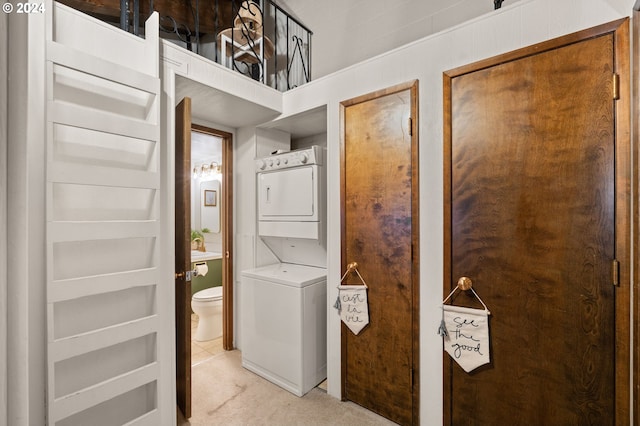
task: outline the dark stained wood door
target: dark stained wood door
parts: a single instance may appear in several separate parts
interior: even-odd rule
[[[190,239],[191,226],[190,222],[191,214],[191,98],[184,98],[176,108],[175,131],[175,268],[176,275],[175,286],[176,356],[176,374],[177,404],[185,418],[191,418],[191,282],[186,280],[185,272],[190,270],[191,264]]]
[[[628,424],[629,375],[616,378],[616,368],[628,369],[628,281],[613,285],[614,259],[618,259],[624,271],[628,269],[628,187],[624,154],[629,148],[628,136],[616,122],[628,112],[628,105],[614,99],[614,73],[621,73],[620,80],[629,79],[623,58],[626,22],[614,33],[620,22],[446,73],[445,78],[445,196],[445,295],[451,290],[460,276],[471,277],[475,290],[490,309],[491,363],[467,374],[445,354],[445,425],[605,425]],[[453,303],[457,305],[481,307],[471,294],[460,294]]]
[[[342,183],[343,195],[342,267],[344,271],[348,262],[357,262],[359,271],[368,284],[368,297],[370,324],[356,336],[343,325],[342,332],[343,397],[400,424],[418,424],[418,301],[417,242],[418,230],[417,197],[417,139],[415,118],[417,114],[417,81],[349,101],[343,102],[343,120],[344,130]],[[351,276],[344,283],[360,284],[356,276]]]

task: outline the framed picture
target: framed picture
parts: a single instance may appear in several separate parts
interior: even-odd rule
[[[217,204],[217,191],[215,190],[204,190],[204,205],[207,206],[216,206]]]

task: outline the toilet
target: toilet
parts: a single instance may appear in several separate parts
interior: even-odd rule
[[[207,288],[197,292],[192,297],[191,305],[193,312],[198,315],[198,324],[194,339],[197,341],[208,341],[222,336],[222,286]]]

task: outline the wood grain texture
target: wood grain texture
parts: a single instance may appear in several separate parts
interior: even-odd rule
[[[414,122],[411,136],[409,128],[409,117],[416,112],[417,83],[401,91],[391,90],[343,103],[344,134],[343,149],[343,266],[352,261],[358,262],[360,271],[369,286],[368,293],[370,324],[357,336],[343,326],[343,396],[400,424],[418,424],[418,418],[417,348],[418,325],[417,270],[411,250],[417,250],[417,206],[417,127]],[[349,276],[344,283],[358,283],[357,278]]]
[[[216,34],[221,30],[232,26],[234,15],[231,0],[220,0],[218,21],[216,24],[215,0],[199,0],[199,28],[201,34]],[[120,16],[120,0],[57,0],[61,3],[108,22],[119,22]],[[180,24],[186,25],[195,37],[195,27],[194,16],[187,1],[163,0],[154,0],[154,10],[158,12],[161,18],[161,25],[163,17],[170,16]],[[140,1],[140,16],[142,25],[150,14],[149,1]],[[241,1],[236,1],[236,9],[240,6]],[[195,0],[192,3],[195,10]],[[167,20],[166,24],[171,27]]]
[[[175,161],[175,270],[176,274],[190,270],[191,264],[190,242],[191,190],[191,98],[184,98],[176,108],[175,136],[176,140]],[[177,403],[185,418],[191,418],[191,282],[182,277],[175,278],[175,312],[176,334],[176,375]]]
[[[628,215],[617,211],[630,207],[623,188],[629,167],[617,167],[629,139],[615,118],[626,108],[612,100],[612,72],[620,72],[615,53],[618,42],[610,29],[595,38],[593,30],[526,51],[470,66],[445,74],[445,295],[459,276],[471,276],[475,287],[491,311],[492,363],[468,375],[447,358],[445,362],[445,424],[628,424],[628,383],[620,383],[618,369],[625,359],[624,341],[628,341],[628,316],[623,305],[628,305],[629,278],[620,276],[627,290],[614,289],[611,283],[611,259],[618,258],[628,270]],[[459,305],[480,306],[465,293],[454,300]]]
[[[632,174],[635,178],[633,186],[634,190],[632,198],[633,214],[633,247],[632,252],[636,254],[633,258],[633,308],[634,340],[633,353],[634,360],[633,371],[633,397],[632,404],[633,410],[632,414],[636,424],[640,424],[640,293],[640,259],[638,255],[640,248],[640,211],[639,207],[640,197],[639,158],[638,160],[640,141],[640,119],[637,112],[640,111],[640,90],[637,84],[633,84],[633,94],[632,101],[634,112],[631,125],[633,129],[632,154],[633,161],[632,168]],[[640,10],[633,10],[633,45],[633,68],[632,81],[640,82]]]

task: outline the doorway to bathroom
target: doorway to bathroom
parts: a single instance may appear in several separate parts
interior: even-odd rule
[[[176,383],[178,407],[185,419],[191,417],[191,367],[194,362],[203,361],[215,351],[233,349],[233,313],[232,228],[232,134],[227,132],[191,123],[191,98],[184,98],[176,108],[175,169],[175,244],[176,273],[175,292],[176,338]],[[221,290],[222,309],[206,305],[219,303],[220,296],[210,297],[209,293]],[[202,315],[194,318],[192,307]]]

